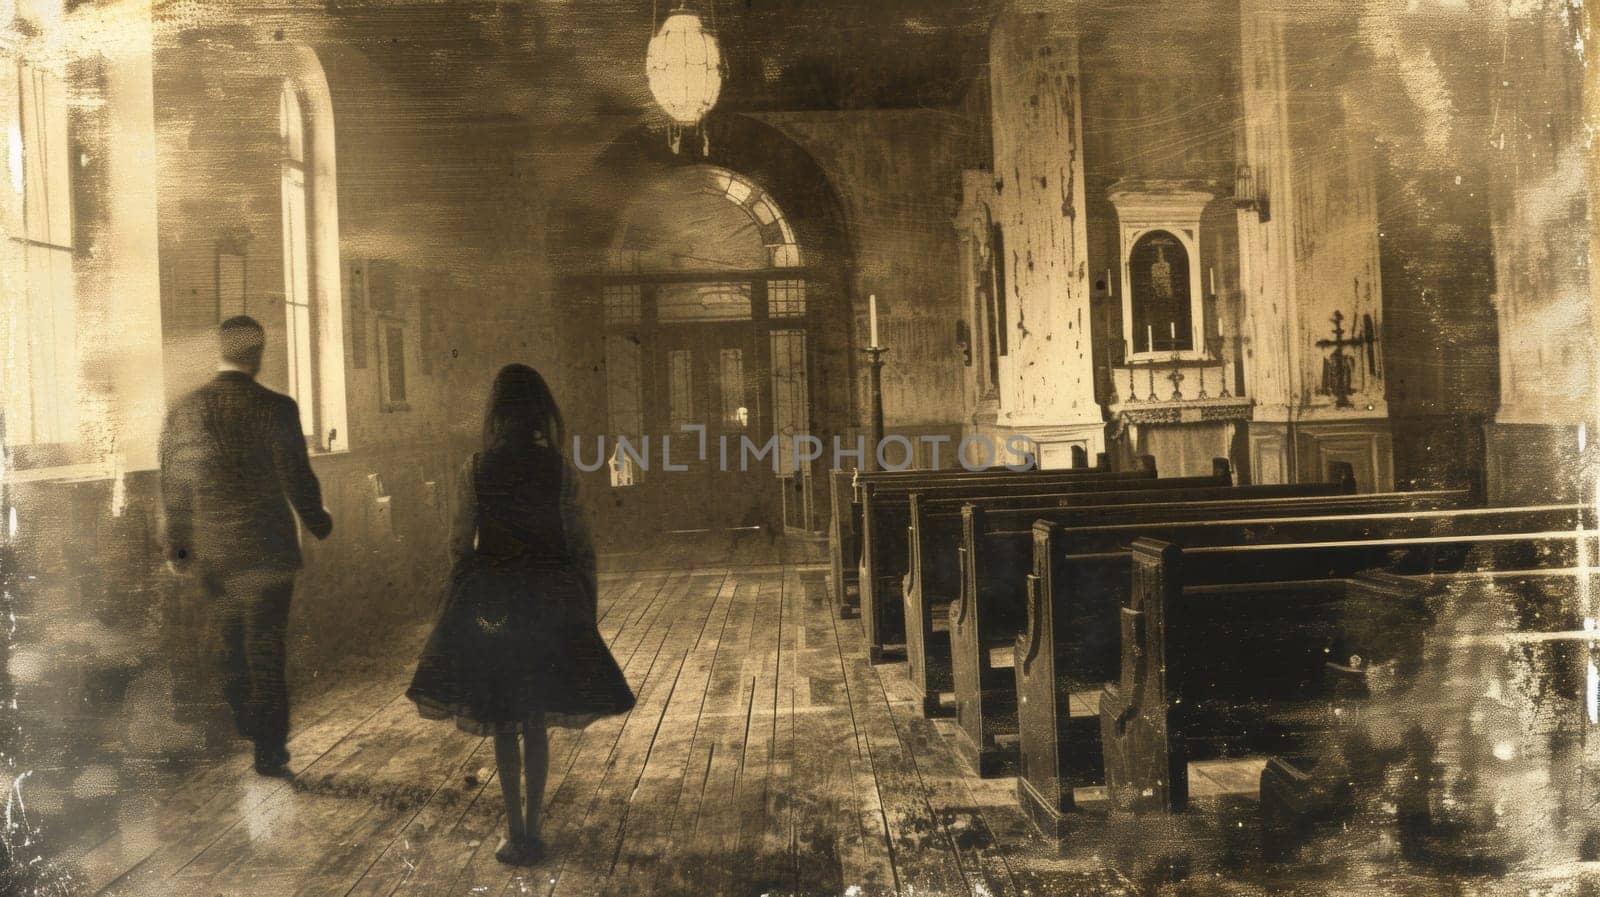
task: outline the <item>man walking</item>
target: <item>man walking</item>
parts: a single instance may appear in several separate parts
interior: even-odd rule
[[[333,522],[322,504],[320,485],[311,469],[296,401],[256,383],[266,341],[262,326],[246,315],[224,321],[219,329],[221,363],[216,377],[178,402],[168,413],[162,434],[160,455],[167,563],[176,572],[194,571],[222,629],[222,685],[239,733],[255,742],[255,768],[262,776],[287,774],[289,713],[284,671],[287,620],[296,572],[303,564],[292,510],[318,540],[330,534]]]

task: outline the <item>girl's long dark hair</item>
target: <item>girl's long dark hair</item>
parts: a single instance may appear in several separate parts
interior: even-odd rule
[[[484,451],[486,455],[515,454],[533,447],[542,438],[554,451],[561,452],[565,443],[564,422],[559,408],[546,382],[536,370],[523,364],[510,364],[500,370],[494,380],[484,421]]]

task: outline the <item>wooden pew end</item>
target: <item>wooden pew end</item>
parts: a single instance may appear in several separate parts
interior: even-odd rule
[[[1016,791],[1019,807],[1041,837],[1052,843],[1059,849],[1064,848],[1069,838],[1092,829],[1098,830],[1103,837],[1103,823],[1110,808],[1106,787],[1098,785],[1080,786],[1073,788],[1070,804],[1063,809],[1042,795],[1026,778],[1018,777]]]
[[[979,747],[963,729],[957,727],[955,740],[957,751],[970,769],[982,778],[998,778],[1017,774],[1019,749],[1019,737],[1015,734],[997,736],[994,745]]]
[[[880,645],[869,646],[869,659],[872,664],[877,665],[905,662],[907,660],[906,647],[902,644]]]
[[[859,594],[853,587],[846,590],[845,600],[840,605],[838,611],[841,620],[852,620],[861,618],[861,611]]]
[[[954,718],[958,714],[953,693],[946,692],[923,695],[922,704],[923,716],[928,719],[943,718]]]
[[[1308,773],[1280,758],[1274,757],[1269,759],[1261,774],[1260,787],[1261,844],[1263,859],[1269,862],[1286,862],[1292,860],[1309,833],[1313,815],[1311,778]]]
[[[1065,842],[1073,826],[1073,814],[1064,812],[1042,796],[1026,778],[1018,777],[1016,789],[1018,802],[1025,815],[1043,837],[1051,841],[1059,848]]]

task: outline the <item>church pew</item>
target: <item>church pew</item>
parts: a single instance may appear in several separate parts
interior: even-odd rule
[[[1268,498],[1087,509],[1059,509],[1035,513],[1025,524],[1018,516],[977,507],[964,511],[960,592],[949,612],[952,673],[958,722],[958,745],[974,769],[985,775],[1001,774],[1015,762],[1015,746],[1004,742],[1018,732],[1017,712],[1019,696],[1012,663],[994,661],[996,650],[1008,653],[1027,624],[1030,593],[1038,581],[1035,571],[1035,525],[1045,523],[1062,527],[1057,540],[1073,539],[1082,550],[1120,551],[1145,532],[1207,532],[1201,537],[1225,544],[1232,539],[1258,540],[1280,519],[1309,521],[1344,518],[1339,527],[1362,515],[1393,515],[1458,508],[1475,497],[1469,489],[1416,493],[1388,493],[1298,498]],[[1103,653],[1115,651],[1103,629],[1096,633]],[[1110,672],[1112,661],[1103,657],[1100,666]],[[1079,698],[1092,704],[1093,694]]]
[[[853,501],[853,487],[854,471],[835,469],[830,472],[830,506],[829,529],[830,588],[835,609],[842,614],[850,603],[849,595],[859,560],[856,552],[859,505]]]
[[[1188,760],[1210,757],[1279,755],[1302,763],[1317,749],[1327,721],[1319,710],[1336,697],[1358,691],[1363,666],[1336,661],[1372,655],[1369,646],[1382,639],[1410,643],[1399,652],[1420,660],[1425,625],[1431,621],[1424,597],[1431,593],[1425,576],[1367,572],[1350,577],[1351,566],[1374,557],[1409,560],[1419,575],[1436,556],[1437,544],[1425,537],[1332,543],[1188,548],[1161,541],[1140,539],[1132,548],[1129,602],[1120,612],[1121,677],[1104,687],[1099,709],[1107,788],[1113,807],[1134,812],[1183,810],[1188,804]],[[1463,569],[1494,569],[1504,564],[1565,567],[1600,542],[1600,533],[1556,532],[1502,532],[1458,537]]]
[[[1363,638],[1358,662],[1330,662],[1329,670],[1342,679],[1329,704],[1329,725],[1315,744],[1293,756],[1279,753],[1269,757],[1260,774],[1258,787],[1262,856],[1270,862],[1289,861],[1315,829],[1349,817],[1364,791],[1380,787],[1396,764],[1409,762],[1407,741],[1395,738],[1419,723],[1437,733],[1441,724],[1452,725],[1451,696],[1437,693],[1441,678],[1456,679],[1456,670],[1474,668],[1470,663],[1447,670],[1439,665],[1459,663],[1455,650],[1512,651],[1515,663],[1536,683],[1536,693],[1579,706],[1587,699],[1590,644],[1584,624],[1586,601],[1600,586],[1600,569],[1584,565],[1577,568],[1521,568],[1410,578],[1436,591],[1427,600],[1442,611],[1430,627],[1429,640],[1457,647],[1444,657],[1419,655],[1411,638]],[[1402,856],[1417,845],[1407,843],[1408,835],[1427,838],[1432,821],[1400,806],[1397,819]],[[1408,802],[1427,806],[1429,793],[1442,784],[1436,781],[1418,783]],[[1464,626],[1478,644],[1461,646],[1456,638]],[[1484,683],[1462,682],[1463,688],[1479,693],[1489,692]],[[1451,753],[1461,762],[1460,744]],[[1504,636],[1505,644],[1495,644],[1495,634]],[[1483,738],[1497,737],[1479,729]]]
[[[1114,808],[1133,812],[1179,810],[1187,806],[1189,760],[1277,753],[1301,759],[1315,748],[1323,710],[1339,693],[1354,691],[1358,668],[1329,661],[1367,655],[1370,649],[1346,627],[1354,618],[1383,618],[1385,630],[1411,632],[1418,649],[1428,617],[1425,584],[1379,571],[1354,572],[1338,565],[1311,565],[1303,572],[1289,565],[1268,562],[1256,568],[1246,556],[1228,568],[1190,577],[1183,566],[1184,551],[1171,543],[1141,539],[1129,550],[1132,566],[1129,605],[1120,611],[1121,669],[1119,680],[1106,684],[1098,707],[1106,791]],[[1355,555],[1362,566],[1385,554],[1362,549]]]
[[[1051,497],[1038,495],[976,498],[943,498],[920,492],[911,496],[907,532],[909,567],[902,584],[908,674],[927,715],[940,713],[940,694],[952,687],[947,608],[959,595],[962,580],[960,558],[965,506],[972,504],[993,516],[1014,521],[1025,532],[1034,519],[1063,508],[1142,506],[1206,501],[1330,496],[1354,492],[1353,477],[1340,482],[1252,486],[1211,486],[1183,489],[1082,493]],[[1094,516],[1079,516],[1084,523],[1095,520]]]
[[[911,565],[912,544],[909,540],[909,520],[912,497],[951,502],[978,500],[1034,505],[1044,502],[1059,506],[1064,499],[1077,494],[1169,491],[1175,489],[1208,489],[1231,488],[1232,471],[1225,459],[1214,459],[1214,474],[1196,477],[1152,478],[1144,472],[1133,474],[1117,473],[1033,481],[1002,486],[923,486],[913,490],[882,493],[871,483],[863,491],[863,526],[860,570],[858,576],[863,624],[872,663],[885,662],[888,648],[905,644],[906,634],[902,589]]]
[[[1005,482],[1017,476],[1037,472],[1032,470],[1014,470],[1003,467],[992,467],[979,470],[951,469],[868,472],[851,469],[835,469],[830,474],[829,552],[832,577],[831,586],[835,607],[842,610],[853,604],[850,593],[859,566],[860,502],[856,484],[867,480],[888,483],[913,481],[917,478],[939,482],[980,481]],[[1100,457],[1103,466],[1104,453]]]
[[[1102,688],[1121,668],[1120,616],[1133,584],[1129,549],[1070,554],[1061,550],[1070,531],[1041,521],[1035,528],[1035,573],[1029,575],[1027,624],[1014,646],[1020,744],[1018,795],[1023,808],[1044,833],[1059,832],[1063,814],[1073,808],[1072,787],[1098,781],[1099,721]],[[1389,515],[1380,520],[1276,520],[1256,529],[1252,545],[1228,530],[1237,523],[1214,524],[1222,529],[1185,531],[1187,559],[1218,571],[1212,579],[1300,580],[1348,577],[1376,567],[1407,575],[1509,564],[1549,564],[1571,556],[1576,524],[1593,525],[1594,509],[1576,505],[1504,509],[1482,509]],[[1152,530],[1158,539],[1171,531]],[[1324,538],[1352,533],[1354,538]]]
[[[1076,473],[1109,471],[1106,453],[1098,453],[1095,468],[1072,467],[1064,471],[994,467],[972,470],[966,468],[883,471],[834,470],[830,476],[829,553],[833,577],[831,585],[835,606],[844,616],[859,611],[859,595],[852,595],[859,569],[861,521],[860,486],[868,482],[889,486],[920,483],[967,484],[990,483],[1001,485],[1021,481],[1017,478],[1064,472]],[[1154,458],[1147,455],[1140,458],[1141,466],[1135,473],[1154,477]],[[1082,453],[1074,452],[1074,462],[1080,461]]]
[[[1001,483],[992,482],[943,484],[897,484],[885,487],[870,481],[858,484],[862,502],[859,567],[857,577],[861,617],[872,663],[882,663],[886,646],[903,644],[904,632],[901,596],[898,592],[910,558],[905,534],[911,494],[926,493],[952,498],[964,498],[1067,494],[1071,492],[1163,488],[1224,484],[1232,479],[1224,460],[1218,459],[1221,472],[1212,476],[1158,480],[1151,471],[1121,472],[1091,470],[1040,471],[1027,478]]]

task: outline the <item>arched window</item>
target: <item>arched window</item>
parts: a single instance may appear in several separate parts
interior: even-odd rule
[[[344,378],[343,311],[337,215],[337,195],[332,105],[325,77],[313,51],[296,48],[278,95],[286,367],[286,387],[299,406],[303,430],[313,450],[333,451],[348,448]]]
[[[308,246],[304,116],[292,83],[286,80],[280,92],[281,181],[288,388],[299,404],[303,432],[310,438],[318,433],[314,348],[314,308],[311,295],[311,279]]]

